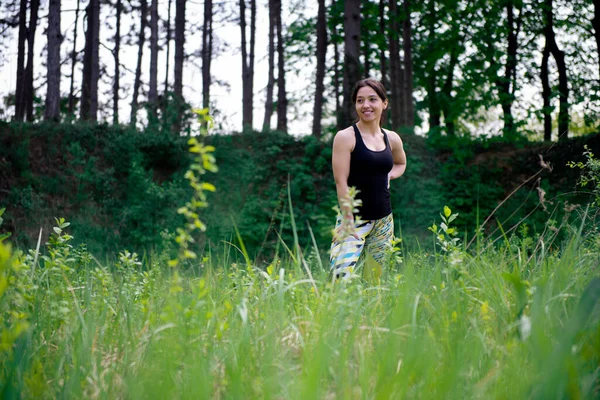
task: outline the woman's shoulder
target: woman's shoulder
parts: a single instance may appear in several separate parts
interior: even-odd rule
[[[344,141],[344,142],[348,141],[353,142],[355,139],[355,135],[354,130],[352,126],[349,127],[341,130],[337,132],[334,138],[335,141]]]
[[[338,131],[334,137],[334,147],[341,147],[349,149],[351,152],[354,147],[356,139],[355,136],[354,131],[352,126],[349,127],[342,130]]]
[[[395,144],[397,146],[402,146],[402,141],[399,135],[394,131],[387,129],[382,129],[386,134],[391,145],[392,145],[393,148]]]

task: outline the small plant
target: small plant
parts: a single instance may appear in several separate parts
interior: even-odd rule
[[[600,159],[596,158],[587,145],[585,145],[583,154],[586,158],[585,162],[576,162],[570,161],[566,164],[571,168],[578,168],[582,170],[582,172],[578,182],[581,187],[585,187],[589,184],[593,187],[595,198],[594,203],[596,206],[600,206]]]
[[[11,236],[11,233],[9,232],[7,233],[0,233],[0,243]],[[5,208],[1,208],[0,211],[0,226],[2,225],[3,221],[3,220],[2,216],[6,209]]]
[[[440,213],[442,221],[439,227],[434,223],[431,227],[427,228],[436,235],[436,240],[442,251],[447,254],[450,254],[453,250],[458,249],[458,244],[460,240],[457,236],[459,231],[449,225],[458,217],[459,213],[452,214],[451,210],[448,206],[444,206],[443,213]]]
[[[176,241],[179,245],[178,257],[169,261],[170,266],[177,266],[181,261],[191,259],[196,259],[198,255],[189,247],[195,241],[192,235],[196,230],[205,231],[207,226],[199,219],[199,210],[208,206],[206,192],[208,191],[213,192],[217,189],[210,183],[201,181],[201,176],[208,172],[217,172],[218,170],[213,153],[215,150],[214,146],[205,145],[195,137],[188,140],[189,152],[195,155],[193,161],[184,177],[189,181],[189,185],[194,189],[194,193],[191,199],[182,207],[178,208],[178,213],[183,215],[186,219],[186,223],[183,228],[177,228],[177,232]],[[208,114],[208,109],[203,109],[199,110],[192,110],[197,114],[201,126],[200,131],[200,136],[206,136],[209,130],[212,126],[212,119]]]

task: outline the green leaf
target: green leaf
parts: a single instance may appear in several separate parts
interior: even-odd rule
[[[444,215],[446,218],[450,217],[451,213],[451,209],[447,206],[444,206],[443,213],[444,211]]]

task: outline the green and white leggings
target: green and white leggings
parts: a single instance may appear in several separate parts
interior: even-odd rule
[[[340,239],[342,218],[338,217],[336,224],[334,240],[332,242],[330,253],[330,264],[332,270],[338,278],[343,277],[351,273],[354,269],[364,249],[383,267],[391,245],[394,228],[393,219],[393,215],[390,214],[382,219],[363,221],[354,228],[358,239],[352,235]]]

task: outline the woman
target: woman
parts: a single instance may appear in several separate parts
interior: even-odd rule
[[[349,277],[365,248],[379,265],[383,266],[393,235],[393,219],[389,191],[389,180],[399,178],[406,170],[406,157],[401,139],[396,132],[382,130],[381,125],[382,115],[388,106],[388,100],[383,86],[379,81],[372,79],[365,79],[358,82],[353,89],[352,98],[358,118],[357,123],[336,133],[333,143],[332,164],[341,214],[338,218],[331,248],[331,267],[336,277]],[[349,187],[355,187],[358,191],[356,198],[362,202],[355,217],[349,194]],[[344,229],[349,225],[351,229]]]

